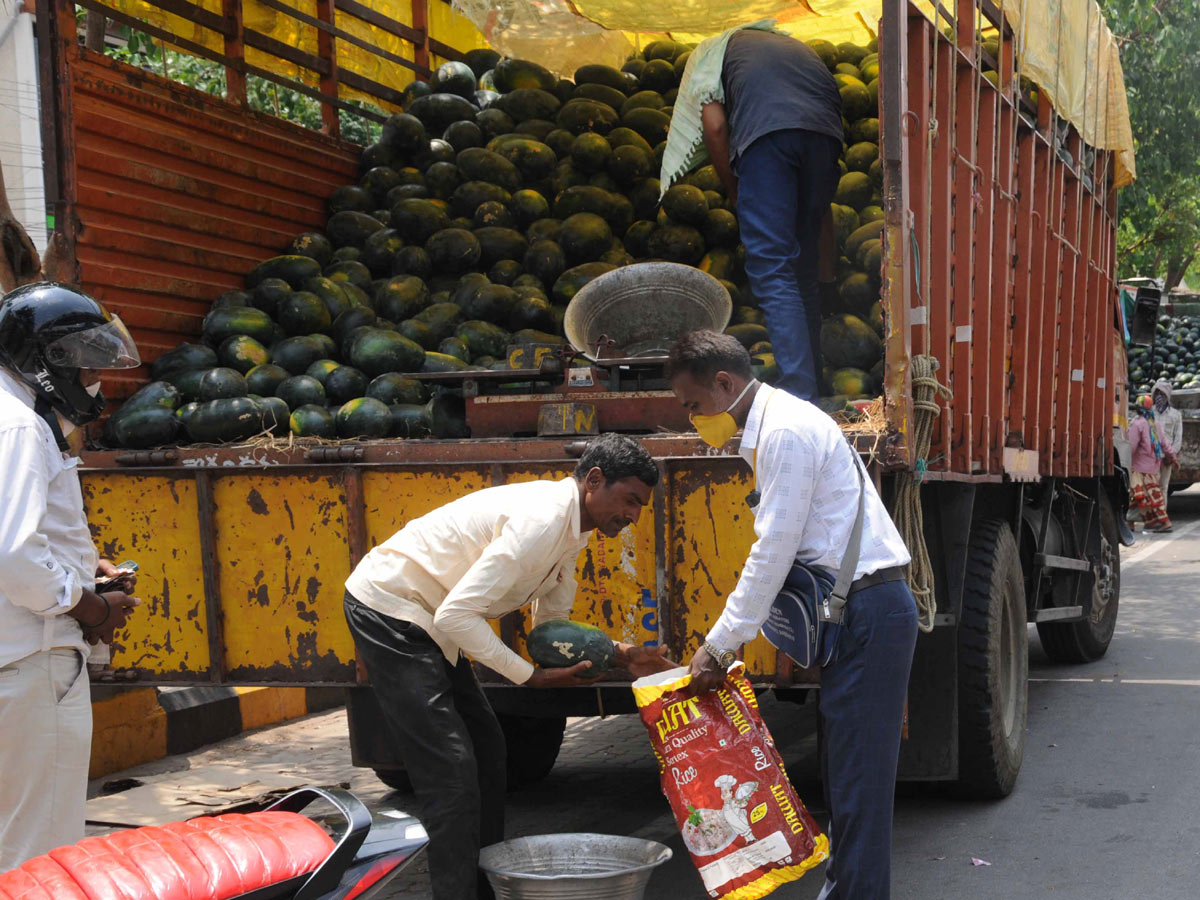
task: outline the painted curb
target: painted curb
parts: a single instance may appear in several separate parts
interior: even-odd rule
[[[345,702],[345,689],[337,688],[200,686],[181,688],[123,687],[92,685],[93,734],[89,778],[96,778],[137,765],[192,750],[252,730],[339,706]]]

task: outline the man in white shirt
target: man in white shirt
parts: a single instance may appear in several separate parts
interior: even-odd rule
[[[138,601],[122,592],[94,593],[96,575],[116,573],[110,562],[98,561],[84,512],[76,459],[68,450],[67,437],[79,426],[95,418],[104,407],[97,370],[138,365],[137,350],[122,323],[90,298],[59,285],[37,284],[19,288],[0,299],[0,542],[0,770],[0,871],[83,837],[91,731],[90,689],[86,666],[89,642],[110,641]]]
[[[420,817],[430,836],[429,859],[434,900],[471,900],[492,895],[477,867],[479,848],[503,840],[506,769],[504,734],[474,675],[468,656],[514,683],[531,687],[565,687],[589,684],[590,661],[565,669],[540,669],[510,650],[496,635],[489,623],[532,602],[534,626],[549,619],[569,618],[576,592],[575,566],[594,529],[611,538],[637,520],[659,476],[650,455],[633,439],[611,433],[590,441],[571,478],[497,486],[467,495],[411,522],[364,557],[346,582],[345,611],[360,661],[364,664],[423,811]],[[617,643],[616,665],[638,676],[671,667],[660,651]]]
[[[755,512],[756,539],[733,593],[690,665],[694,689],[705,692],[721,684],[739,649],[758,634],[795,561],[824,568],[836,575],[849,542],[859,503],[859,459],[834,422],[814,405],[754,380],[749,354],[735,338],[706,330],[685,335],[672,349],[667,372],[673,390],[689,413],[702,439],[720,448],[742,430],[739,454],[754,468],[759,496]],[[902,573],[911,558],[869,478],[864,478],[865,508],[858,564],[847,604],[837,660],[822,669],[819,705],[823,734],[822,770],[830,813],[831,855],[820,900],[885,900],[889,895],[893,796],[908,679],[917,632],[917,608]]]

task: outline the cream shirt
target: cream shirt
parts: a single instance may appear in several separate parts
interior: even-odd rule
[[[557,482],[543,481],[506,485],[474,492],[413,521],[365,556],[346,582],[346,589],[361,603],[386,616],[411,622],[425,630],[453,664],[461,651],[515,683],[525,683],[535,668],[503,644],[486,620],[497,619],[532,602],[534,623],[569,616],[576,592],[575,572],[578,555],[588,542],[591,532],[581,533],[579,483],[570,477]]]

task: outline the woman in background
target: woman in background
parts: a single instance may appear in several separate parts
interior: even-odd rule
[[[1142,394],[1135,403],[1136,416],[1129,433],[1132,449],[1131,501],[1141,515],[1147,531],[1162,533],[1173,531],[1166,510],[1165,495],[1160,483],[1160,470],[1164,463],[1175,465],[1175,449],[1160,433],[1155,421],[1154,406],[1150,397]]]

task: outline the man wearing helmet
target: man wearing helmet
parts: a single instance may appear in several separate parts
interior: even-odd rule
[[[116,571],[98,559],[85,517],[76,459],[68,450],[68,435],[99,415],[104,406],[98,370],[138,366],[138,352],[122,322],[89,297],[57,284],[32,284],[0,297],[0,525],[0,705],[0,850],[0,872],[83,836],[91,730],[90,694],[86,666],[89,644],[112,639],[139,601],[123,592],[94,593],[95,576]]]

